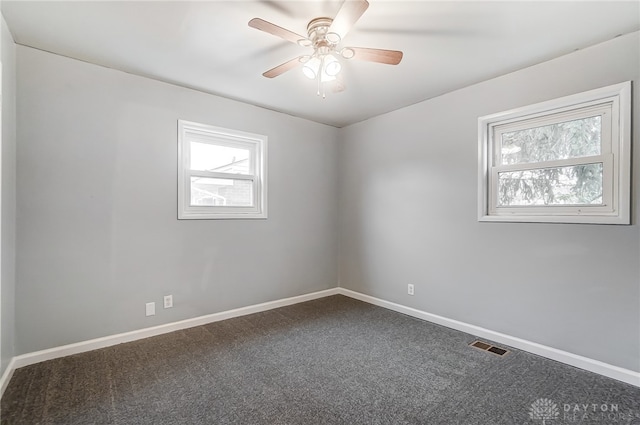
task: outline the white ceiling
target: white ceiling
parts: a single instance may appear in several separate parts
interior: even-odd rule
[[[289,1],[267,0],[229,1],[141,1],[78,1],[66,2],[2,1],[2,13],[17,43],[85,61],[238,100],[338,127],[347,125],[584,48],[624,34],[640,30],[640,1],[568,1],[508,1],[496,2],[474,1],[397,1],[369,0],[370,7],[345,38],[341,46],[371,47],[404,51],[404,58],[398,66],[344,60],[343,75],[346,90],[339,93],[328,91],[326,99],[316,96],[316,84],[296,69],[273,79],[262,77],[262,72],[307,52],[304,48],[247,26],[249,19],[259,17],[300,34],[306,34],[307,21],[320,16],[334,17],[343,0]]]

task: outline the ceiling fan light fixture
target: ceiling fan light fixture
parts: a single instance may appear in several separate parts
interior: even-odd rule
[[[324,59],[324,72],[329,76],[335,77],[341,70],[341,65],[337,58],[331,54],[327,54]]]
[[[304,47],[313,49],[313,53],[309,55],[303,55],[283,63],[262,74],[268,78],[274,78],[298,66],[302,65],[303,74],[308,78],[316,81],[318,88],[318,94],[324,98],[324,82],[337,80],[338,85],[342,85],[341,79],[337,77],[341,71],[342,65],[341,59],[350,59],[354,57],[360,61],[373,62],[398,66],[404,54],[400,51],[357,47],[348,47],[340,49],[338,46],[349,31],[367,9],[370,3],[366,0],[343,0],[342,4],[334,18],[324,17],[318,17],[311,20],[307,26],[307,36],[301,35],[259,18],[251,19],[248,23],[250,27],[260,30]]]
[[[302,69],[305,76],[310,79],[316,79],[318,75],[320,68],[321,64],[321,60],[317,56],[313,56],[304,64]]]
[[[321,76],[320,80],[322,83],[336,80],[336,76],[334,75],[329,75],[326,71],[326,67],[321,74]]]

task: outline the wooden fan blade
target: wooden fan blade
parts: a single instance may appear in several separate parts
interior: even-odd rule
[[[308,38],[278,26],[267,21],[263,20],[259,18],[255,18],[250,20],[248,24],[251,27],[271,34],[286,40],[297,44],[299,40]]]
[[[345,49],[349,49],[352,50],[354,54],[353,59],[395,65],[399,64],[403,56],[403,52],[401,51],[379,49],[350,47]]]
[[[345,0],[339,11],[333,21],[328,31],[330,33],[335,33],[339,35],[342,40],[348,32],[368,8],[369,4],[367,0]]]
[[[300,65],[301,65],[301,60],[300,62],[301,57],[297,57],[273,68],[263,73],[263,76],[269,78],[273,78],[278,76]]]

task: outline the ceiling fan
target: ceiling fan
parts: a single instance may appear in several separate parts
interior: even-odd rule
[[[259,18],[255,18],[249,21],[248,26],[266,32],[304,47],[313,47],[313,54],[303,55],[281,64],[263,73],[266,78],[274,78],[298,66],[302,66],[304,75],[318,81],[318,96],[323,83],[335,80],[342,69],[338,57],[346,59],[354,59],[385,64],[395,65],[399,64],[403,56],[402,51],[354,47],[338,47],[348,32],[368,8],[369,4],[367,0],[345,0],[335,18],[319,17],[311,20],[308,24],[306,37]]]

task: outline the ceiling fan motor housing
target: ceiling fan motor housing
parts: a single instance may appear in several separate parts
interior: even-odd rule
[[[311,42],[311,46],[315,49],[328,46],[331,51],[341,40],[339,35],[335,33],[330,33],[329,29],[333,21],[333,19],[325,17],[319,17],[310,21],[307,27],[308,38]]]

